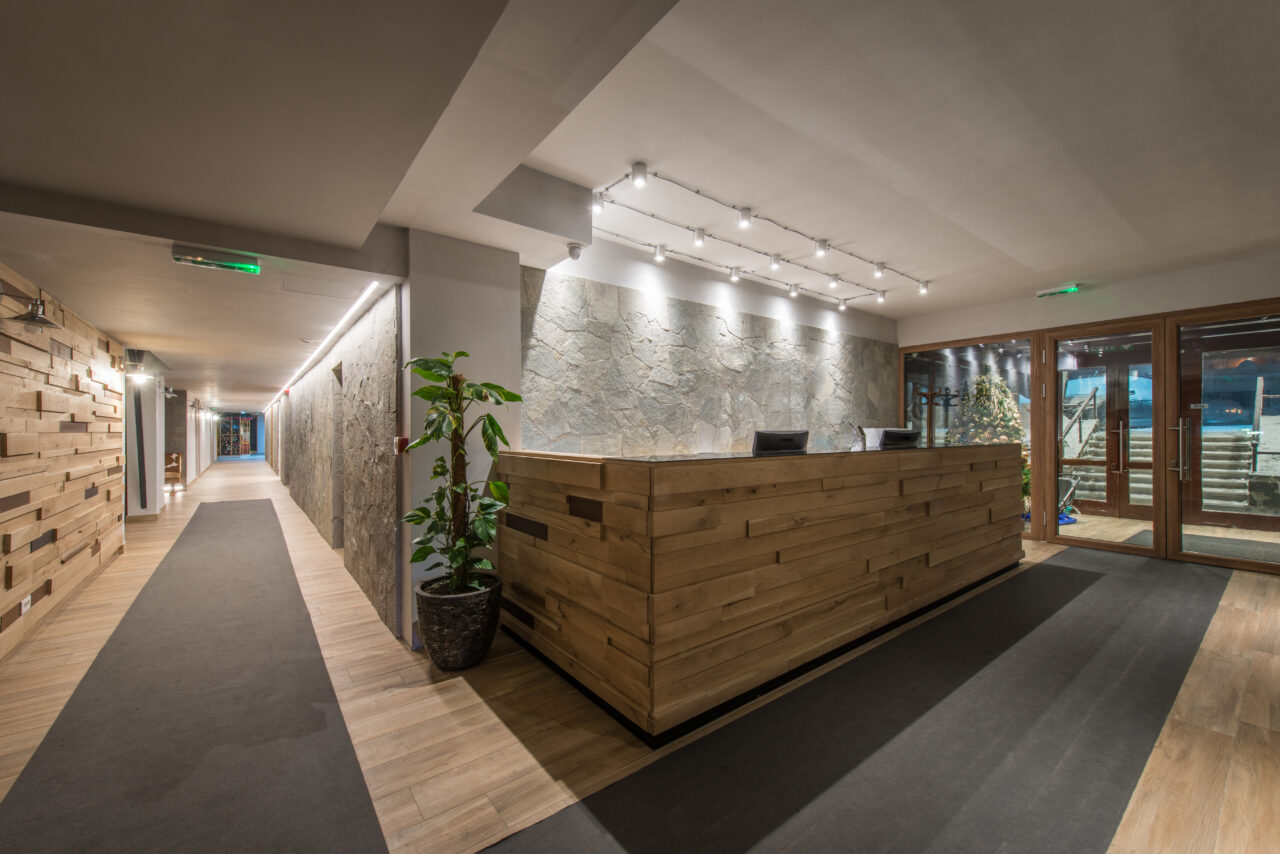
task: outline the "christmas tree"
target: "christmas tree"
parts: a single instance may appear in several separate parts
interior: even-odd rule
[[[980,375],[975,382],[971,393],[967,388],[963,393],[958,406],[958,410],[949,427],[945,441],[946,445],[958,445],[1023,442],[1023,429],[1021,415],[1014,393],[1000,379],[994,369],[989,368],[986,373]]]

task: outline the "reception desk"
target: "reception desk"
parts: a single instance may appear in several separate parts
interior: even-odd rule
[[[505,582],[504,625],[649,734],[660,734],[797,667],[1022,559],[1021,451],[1017,444],[775,457],[732,455],[608,458],[521,452],[501,453],[496,468],[509,484],[511,500],[498,531],[499,570]]]

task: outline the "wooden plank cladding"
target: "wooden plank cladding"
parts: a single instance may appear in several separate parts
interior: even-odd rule
[[[92,571],[111,562],[123,547],[123,532],[123,348],[14,271],[0,264],[4,295],[0,298],[1,318],[11,318],[25,311],[29,301],[17,292],[45,299],[46,315],[62,328],[43,327],[0,318],[0,547],[4,567],[0,611],[6,616],[0,631],[0,656],[8,652]],[[20,603],[30,595],[32,607],[23,614]]]
[[[660,733],[1022,559],[1021,458],[1016,444],[766,458],[672,459],[655,462],[520,452],[501,454],[497,472],[510,483],[511,507],[498,530],[499,567],[512,608],[503,616],[506,626],[651,735]]]

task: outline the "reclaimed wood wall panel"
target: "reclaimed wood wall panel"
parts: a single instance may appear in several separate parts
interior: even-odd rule
[[[511,504],[499,528],[499,565],[510,606],[503,622],[641,728],[655,735],[1022,559],[1019,447],[1001,445],[866,453],[815,454],[801,457],[641,462],[517,452],[501,454],[497,470],[511,485]]]
[[[0,593],[0,657],[7,653],[91,572],[111,562],[123,549],[123,513],[124,413],[123,348],[8,267],[0,264],[0,277],[5,295],[0,298],[0,440],[0,555],[3,562],[3,584]],[[59,329],[26,324],[10,319],[27,310],[28,298],[44,298],[47,316],[63,327]],[[23,615],[20,603],[30,595],[32,607]]]

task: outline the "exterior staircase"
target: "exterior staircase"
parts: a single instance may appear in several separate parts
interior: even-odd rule
[[[1202,506],[1205,511],[1248,513],[1248,491],[1247,480],[1250,462],[1249,434],[1245,431],[1202,433],[1201,475],[1202,479]],[[1103,467],[1079,466],[1063,466],[1063,473],[1081,478],[1074,497],[1080,500],[1106,501],[1106,476]],[[1152,501],[1152,472],[1148,470],[1130,470],[1130,503],[1150,505]],[[1150,462],[1152,458],[1152,437],[1150,431],[1135,431],[1130,432],[1130,460],[1137,462]],[[1084,459],[1105,459],[1105,435],[1100,431],[1093,434],[1084,445],[1080,455]]]

